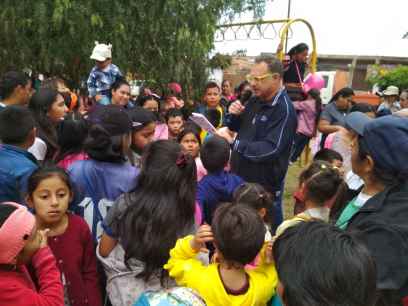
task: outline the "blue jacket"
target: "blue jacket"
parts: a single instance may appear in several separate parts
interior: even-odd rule
[[[128,163],[114,163],[102,162],[94,160],[86,160],[73,163],[68,169],[69,174],[75,188],[75,196],[73,210],[84,218],[90,227],[92,233],[95,240],[101,237],[102,231],[102,221],[106,216],[108,211],[116,199],[121,195],[132,190],[136,187],[139,170]]]
[[[274,98],[270,101],[265,102],[256,97],[251,98],[247,104],[243,113],[239,116],[229,114],[226,118],[226,123],[229,129],[239,133],[232,147],[233,150],[231,160],[232,171],[243,178],[245,181],[258,183],[262,185],[272,192],[280,191],[282,183],[286,174],[288,167],[290,154],[297,128],[297,118],[295,110],[289,97],[284,89],[281,89]]]
[[[29,177],[38,167],[37,161],[33,155],[27,151],[15,146],[4,144],[0,146],[0,202],[9,201],[20,203],[24,203],[24,196],[27,189],[27,182]]]
[[[217,174],[209,174],[203,177],[201,181],[198,183],[197,192],[197,201],[202,209],[203,219],[207,224],[211,224],[213,215],[215,210],[220,203],[227,202],[231,202],[232,200],[233,193],[237,187],[241,185],[244,181],[239,176],[223,171]]]

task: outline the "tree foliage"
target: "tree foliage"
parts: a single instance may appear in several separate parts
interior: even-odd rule
[[[231,66],[232,62],[232,56],[219,53],[217,53],[209,60],[208,64],[210,68],[214,69],[218,68],[223,69],[225,69]]]
[[[408,89],[408,66],[402,66],[402,65],[392,69],[386,69],[380,66],[375,66],[372,75],[367,79],[372,85],[377,84],[382,90],[391,85],[396,86],[401,90],[404,89]]]
[[[117,1],[105,0],[2,0],[0,15],[0,72],[12,68],[20,69],[26,67],[53,75],[61,75],[77,86],[82,78],[86,78],[93,64],[89,57],[95,41],[113,43],[113,62],[124,71],[132,72],[147,80],[154,80],[161,84],[170,81],[178,81],[190,87],[200,84],[205,80],[205,69],[208,63],[208,55],[213,46],[216,25],[220,18],[251,10],[258,16],[263,14],[265,0],[123,0]]]

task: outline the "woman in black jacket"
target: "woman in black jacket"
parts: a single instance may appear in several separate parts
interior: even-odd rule
[[[377,264],[377,286],[379,293],[379,299],[377,305],[391,306],[398,305],[408,305],[408,149],[408,119],[395,116],[387,116],[372,120],[360,112],[356,112],[347,116],[345,124],[357,134],[352,143],[352,164],[353,172],[360,176],[364,182],[364,185],[357,195],[346,204],[343,210],[339,211],[336,226],[351,231],[359,231],[361,235]]]

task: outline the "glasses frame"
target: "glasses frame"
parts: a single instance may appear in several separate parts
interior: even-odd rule
[[[249,74],[246,76],[246,80],[249,82],[261,82],[266,79],[270,77],[273,77],[275,75],[279,75],[276,73],[269,73],[259,76],[253,76]]]

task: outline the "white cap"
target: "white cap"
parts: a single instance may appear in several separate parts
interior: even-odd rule
[[[90,57],[92,59],[98,61],[104,61],[110,58],[112,58],[112,45],[110,44],[108,45],[104,44],[99,44],[96,40],[95,45],[92,54]]]
[[[383,90],[383,95],[386,96],[392,96],[397,95],[397,96],[399,95],[399,91],[398,87],[394,86],[388,86],[384,92]]]

